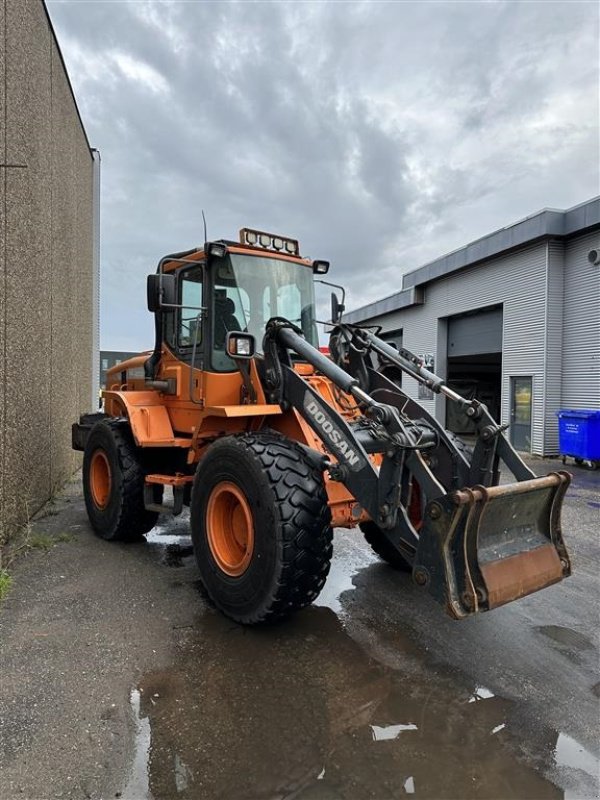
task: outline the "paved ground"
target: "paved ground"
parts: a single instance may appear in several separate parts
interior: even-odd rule
[[[16,565],[14,588],[0,609],[0,798],[236,798],[301,798],[305,800],[418,797],[427,798],[585,798],[599,796],[599,659],[600,474],[574,467],[575,479],[567,499],[563,522],[575,565],[572,579],[492,613],[461,622],[450,621],[427,595],[374,558],[360,537],[344,531],[336,533],[333,571],[318,604],[283,625],[264,630],[241,629],[216,613],[201,595],[184,519],[155,530],[146,544],[122,545],[104,543],[90,533],[77,483],[34,526],[54,536],[73,535],[45,553],[33,551]],[[537,460],[533,466],[540,474],[561,465]]]

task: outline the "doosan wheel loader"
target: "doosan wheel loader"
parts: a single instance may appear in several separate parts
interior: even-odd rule
[[[341,302],[332,294],[330,356],[320,351],[313,283],[328,271],[329,262],[301,257],[298,240],[245,228],[237,241],[219,240],[163,257],[147,283],[148,307],[155,317],[155,349],[116,365],[108,373],[103,413],[84,415],[73,427],[73,448],[83,451],[83,487],[90,524],[106,540],[131,540],[151,530],[161,513],[179,514],[189,504],[192,542],[202,582],[215,605],[239,623],[254,624],[282,618],[313,602],[323,587],[331,564],[333,527],[360,529],[375,552],[392,566],[411,571],[414,582],[432,595],[454,619],[499,607],[563,579],[572,570],[561,532],[561,505],[571,477],[564,470],[537,478],[514,450],[484,404],[457,395],[408,350],[394,348],[378,335],[378,329],[343,323]],[[466,447],[403,389],[396,377],[402,373],[441,394],[475,424],[476,440],[472,450]],[[515,477],[511,483],[500,484],[500,463]]]

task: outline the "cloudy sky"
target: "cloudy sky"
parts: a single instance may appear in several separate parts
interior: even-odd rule
[[[347,285],[349,309],[399,290],[403,273],[544,207],[567,208],[599,194],[598,94],[599,5],[595,2],[175,2],[90,0],[48,0],[48,5],[91,144],[102,152],[102,348],[136,350],[152,346],[152,321],[145,307],[145,278],[163,254],[202,243],[201,209],[207,213],[210,238],[236,238],[240,226],[256,227],[299,237],[303,254],[332,261],[331,278]]]

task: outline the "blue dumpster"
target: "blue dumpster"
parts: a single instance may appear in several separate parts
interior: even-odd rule
[[[580,409],[560,409],[557,413],[559,424],[559,439],[560,453],[563,457],[570,456],[578,460],[584,460],[594,462],[600,462],[600,410]]]

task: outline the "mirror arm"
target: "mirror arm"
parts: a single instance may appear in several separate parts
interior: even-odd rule
[[[341,305],[345,305],[345,294],[346,296],[345,288],[341,285],[336,284],[326,280],[320,279],[315,278],[314,281],[340,290],[341,294]]]

